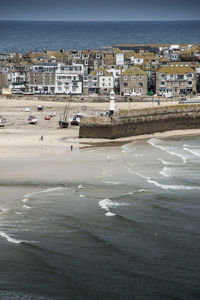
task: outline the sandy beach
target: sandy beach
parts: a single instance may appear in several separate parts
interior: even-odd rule
[[[78,139],[79,128],[76,126],[71,126],[66,129],[60,129],[58,125],[59,118],[65,107],[65,103],[27,100],[20,99],[18,100],[0,99],[0,116],[7,119],[7,125],[0,128],[0,157],[9,158],[54,157],[65,156],[71,152],[71,144],[73,147],[73,151],[90,146],[118,146],[135,140],[153,137],[164,137],[186,135],[200,135],[200,129],[190,130],[178,130],[161,133],[122,138],[114,140],[94,139]],[[94,116],[100,114],[100,112],[105,111],[109,109],[109,103],[79,103],[70,103],[69,113],[85,112],[83,113],[87,116]],[[117,110],[150,107],[158,106],[156,102],[135,102],[133,103],[121,102],[116,104]],[[38,121],[37,125],[30,125],[28,122],[28,117],[31,113],[37,117]],[[43,118],[52,112],[56,112],[56,116],[47,121]],[[161,102],[161,106],[168,105],[175,105],[178,103],[173,101],[174,102]],[[38,111],[37,106],[43,106],[43,111]],[[39,140],[41,136],[43,136],[43,140]],[[26,112],[28,107],[30,111]]]

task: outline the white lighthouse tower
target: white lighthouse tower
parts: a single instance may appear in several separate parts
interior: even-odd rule
[[[110,93],[110,103],[109,116],[112,116],[114,114],[115,108],[115,92],[112,90]]]

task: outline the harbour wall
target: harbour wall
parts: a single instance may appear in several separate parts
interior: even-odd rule
[[[76,102],[101,103],[110,101],[110,97],[105,95],[72,95],[71,97],[68,95],[16,95],[12,94],[14,95],[0,95],[0,101],[7,100],[24,100],[28,102],[29,101],[38,101],[59,102],[69,102],[67,101]],[[117,95],[116,98],[116,102],[141,102],[139,101],[146,102],[157,102],[158,98],[162,102],[175,101],[179,101],[181,97],[165,98],[161,99],[159,98],[148,96],[121,96]]]
[[[125,111],[121,111],[117,114],[111,117],[84,117],[81,121],[79,132],[79,138],[101,138],[114,139],[122,137],[134,136],[138,135],[155,133],[156,132],[162,132],[171,130],[188,129],[200,128],[200,104],[180,104],[175,106],[169,106],[153,108],[149,108],[137,110]]]

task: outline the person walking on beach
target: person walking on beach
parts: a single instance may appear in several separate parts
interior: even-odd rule
[[[70,146],[71,151],[73,151],[73,145]]]

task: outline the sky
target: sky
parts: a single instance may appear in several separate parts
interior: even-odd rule
[[[62,20],[66,21],[75,20],[108,20],[106,21],[123,20],[143,21],[146,20],[200,20],[200,0],[119,0],[43,0],[0,0],[0,20]]]

